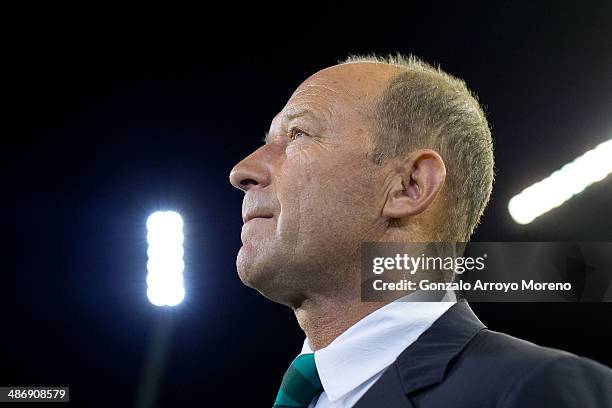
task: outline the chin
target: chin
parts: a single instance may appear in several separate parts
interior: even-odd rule
[[[245,244],[241,247],[237,257],[236,264],[239,277],[244,284],[259,291],[261,286],[266,284],[266,281],[272,280],[277,271],[272,265],[265,265],[270,263],[264,261],[261,249],[256,248],[249,244]]]
[[[286,286],[293,286],[295,283],[295,279],[290,279],[291,284],[287,285],[286,281],[283,277],[283,272],[288,270],[288,262],[283,262],[279,259],[266,256],[266,252],[247,244],[242,246],[238,254],[236,262],[239,277],[244,284],[249,287],[256,290],[267,298],[275,302],[283,304],[288,304],[287,298],[291,298],[296,288]]]

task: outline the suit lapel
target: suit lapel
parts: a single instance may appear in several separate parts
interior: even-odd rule
[[[370,408],[375,407],[394,408],[398,407],[407,408],[412,408],[413,406],[403,389],[399,373],[397,364],[395,362],[387,368],[381,377],[352,408]]]
[[[357,403],[353,408],[386,407],[384,408],[412,407],[408,395],[426,387],[439,384],[443,379],[449,364],[454,357],[458,355],[472,338],[485,327],[479,320],[465,301],[461,301],[454,305],[445,313],[411,345],[405,349],[390,367],[384,373],[381,377]]]

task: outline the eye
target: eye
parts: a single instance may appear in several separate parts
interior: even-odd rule
[[[308,136],[308,134],[299,128],[293,127],[289,130],[289,136],[292,141],[304,136]]]

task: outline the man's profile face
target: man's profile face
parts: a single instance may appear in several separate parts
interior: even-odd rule
[[[237,268],[241,280],[273,300],[290,305],[297,304],[312,291],[320,293],[334,289],[339,284],[347,285],[344,267],[354,263],[361,241],[375,233],[382,203],[378,189],[376,166],[371,159],[372,144],[370,111],[373,97],[382,92],[392,71],[390,67],[367,63],[336,66],[315,74],[299,86],[280,113],[273,119],[265,144],[235,166],[230,175],[231,184],[245,191],[242,212],[244,223],[241,234],[242,245],[237,258]]]

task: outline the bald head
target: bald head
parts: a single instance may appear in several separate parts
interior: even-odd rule
[[[399,69],[391,65],[367,62],[362,63],[342,64],[326,68],[314,74],[308,78],[295,90],[284,108],[275,118],[273,122],[274,126],[297,116],[319,114],[327,123],[336,119],[357,121],[365,126],[372,120],[376,100],[380,98],[388,86],[392,78],[401,73]],[[273,132],[269,132],[268,139]]]
[[[340,297],[354,298],[359,292],[359,254],[361,243],[369,241],[428,241],[434,237],[434,228],[445,222],[442,212],[446,197],[442,193],[447,176],[446,151],[415,137],[411,121],[418,124],[424,114],[421,106],[416,106],[421,116],[406,115],[405,105],[397,105],[397,99],[404,94],[397,89],[404,75],[411,75],[411,81],[423,80],[430,87],[452,94],[452,86],[442,86],[422,72],[417,75],[398,64],[375,61],[353,62],[323,69],[305,80],[292,95],[285,106],[272,121],[265,144],[235,166],[230,175],[231,184],[244,191],[242,245],[237,260],[238,271],[242,281],[275,301],[297,307],[306,299]],[[409,94],[406,98],[414,100],[419,95]]]
[[[329,92],[343,98],[349,107],[360,110],[368,106],[386,90],[392,78],[401,73],[401,69],[393,65],[370,62],[360,62],[348,64],[341,64],[326,68],[314,74],[303,82],[296,90],[291,98],[298,97],[304,92]]]

